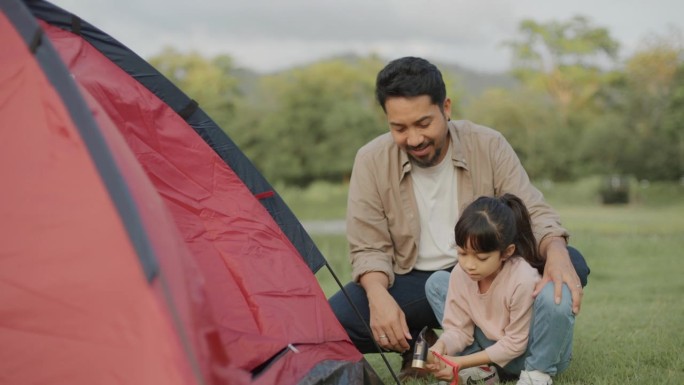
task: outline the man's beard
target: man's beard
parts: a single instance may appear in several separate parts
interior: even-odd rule
[[[430,142],[426,144],[416,147],[407,147],[407,154],[412,161],[418,166],[422,168],[428,168],[436,165],[437,161],[440,157],[442,150],[442,148],[435,147],[435,151],[432,157],[425,159],[426,158],[421,159],[415,157],[408,151],[426,146],[434,145],[434,142]]]

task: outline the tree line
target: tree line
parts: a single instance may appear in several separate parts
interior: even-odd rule
[[[585,17],[577,16],[568,20],[543,23],[527,20],[521,22],[517,35],[505,44],[512,54],[512,86],[492,87],[477,95],[468,95],[458,74],[442,68],[453,105],[452,118],[469,120],[495,128],[505,135],[518,154],[531,178],[566,182],[590,175],[628,175],[640,179],[664,181],[680,180],[684,175],[684,52],[680,35],[652,36],[630,58],[619,60],[619,45],[606,29],[595,25]],[[188,95],[227,133],[271,183],[305,186],[316,180],[345,181],[350,174],[354,156],[360,146],[388,129],[383,112],[374,99],[374,76],[388,62],[375,55],[351,58],[333,58],[273,74],[259,75],[237,68],[228,54],[207,58],[197,53],[181,53],[171,47],[148,60]]]

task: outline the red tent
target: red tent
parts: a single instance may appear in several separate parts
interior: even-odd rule
[[[196,104],[141,58],[101,31],[58,7],[43,1],[2,0],[0,18],[0,175],[2,179],[0,269],[0,384],[338,384],[381,383],[336,320],[312,272],[326,263],[307,234],[283,201],[219,127]]]

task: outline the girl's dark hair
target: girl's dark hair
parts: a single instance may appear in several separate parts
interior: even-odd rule
[[[385,104],[388,97],[413,97],[427,95],[431,98],[431,103],[437,105],[442,111],[444,102],[446,99],[446,88],[440,71],[436,66],[424,59],[416,57],[403,57],[392,61],[383,69],[378,73],[376,80],[376,99],[386,113]]]
[[[483,196],[478,198],[467,207],[460,216],[455,228],[455,242],[459,247],[464,248],[469,244],[475,251],[488,253],[494,251],[504,252],[507,246],[514,243],[516,250],[515,255],[521,256],[541,273],[543,272],[544,263],[539,254],[531,224],[529,213],[525,205],[520,198],[512,194],[505,194],[499,197],[491,197]]]

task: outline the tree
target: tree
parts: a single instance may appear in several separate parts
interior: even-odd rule
[[[150,63],[190,97],[198,102],[199,106],[221,127],[225,127],[230,124],[231,120],[235,115],[235,107],[240,97],[237,80],[233,75],[234,67],[232,59],[226,55],[220,55],[210,59],[205,58],[199,54],[194,52],[183,54],[170,47],[166,47],[158,54],[149,59]]]
[[[271,181],[305,186],[315,180],[343,181],[349,176],[356,151],[367,141],[386,130],[386,124],[382,118],[382,114],[373,97],[375,75],[382,65],[379,59],[371,57],[351,62],[340,59],[329,60],[262,78],[260,86],[258,106],[253,106],[248,111],[240,110],[253,118],[240,122],[237,128],[229,132],[261,171]]]
[[[619,107],[624,119],[623,128],[629,135],[631,140],[624,150],[620,168],[623,172],[633,174],[640,179],[663,180],[676,180],[684,175],[684,114],[681,110],[684,106],[684,52],[680,41],[672,37],[653,37],[648,44],[627,61],[620,88],[622,94]]]
[[[514,90],[498,89],[490,89],[466,107],[466,117],[476,122],[493,128],[501,132],[507,139],[516,152],[530,177],[536,179],[568,180],[572,178],[573,170],[567,166],[572,164],[575,156],[574,152],[570,147],[572,140],[573,133],[565,128],[559,120],[559,115],[556,108],[543,93],[527,88],[519,88]]]
[[[513,51],[513,74],[526,85],[535,89],[544,90],[559,108],[561,119],[569,124],[573,114],[582,109],[592,108],[591,104],[604,83],[612,76],[610,72],[603,71],[602,66],[615,64],[619,45],[610,35],[607,29],[593,26],[587,17],[576,16],[565,22],[554,21],[542,24],[531,20],[524,20],[519,26],[520,40],[507,42]]]
[[[555,180],[568,180],[580,175],[581,170],[586,170],[585,155],[577,145],[585,135],[591,124],[607,112],[608,104],[605,99],[605,88],[616,78],[616,72],[608,68],[616,63],[618,44],[605,28],[595,27],[586,17],[576,16],[568,21],[541,23],[525,19],[520,25],[518,38],[506,43],[513,51],[513,75],[520,81],[521,89],[509,92],[508,99],[512,103],[499,119],[503,125],[508,124],[501,118],[512,114],[519,117],[519,124],[512,143],[532,177],[543,177]],[[495,108],[496,113],[503,113],[500,109]]]

